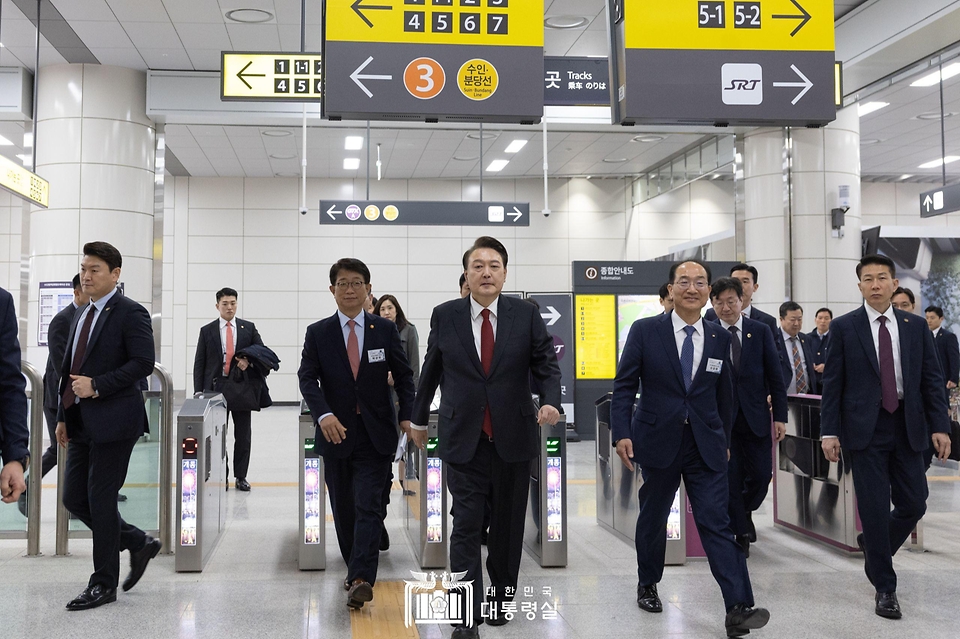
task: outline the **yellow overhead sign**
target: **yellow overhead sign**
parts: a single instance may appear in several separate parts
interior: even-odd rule
[[[268,52],[223,52],[221,71],[221,99],[226,100],[284,101],[317,102],[322,96],[321,69],[321,55],[316,53]]]
[[[327,0],[325,41],[395,43],[513,46],[543,47],[544,39],[543,14],[543,0]]]
[[[834,0],[763,0],[759,1],[709,0],[624,0],[625,46],[629,49],[678,49],[699,50],[834,51]]]
[[[4,156],[0,156],[0,186],[10,192],[36,204],[44,208],[48,208],[49,198],[49,182]]]
[[[616,300],[614,295],[575,295],[575,328],[576,379],[612,379],[616,376],[617,356],[617,329]]]

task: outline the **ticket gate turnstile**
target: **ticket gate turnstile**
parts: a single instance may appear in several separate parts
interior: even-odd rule
[[[319,453],[316,443],[316,424],[305,401],[301,401],[301,411],[299,421],[299,525],[298,548],[298,566],[300,570],[326,570],[325,543],[326,500],[325,491],[324,461]]]
[[[446,476],[443,461],[439,458],[438,441],[438,414],[432,413],[429,420],[425,450],[421,450],[410,442],[407,447],[403,488],[404,528],[413,548],[419,566],[424,569],[446,567],[449,532],[447,515],[448,503],[446,492]]]
[[[226,508],[226,430],[227,408],[222,394],[212,393],[186,399],[177,417],[177,513],[178,529],[175,568],[176,572],[200,572],[212,555],[220,539],[225,526]]]
[[[527,520],[524,531],[524,549],[537,559],[541,567],[565,567],[567,563],[568,533],[567,529],[566,452],[566,419],[562,414],[559,421],[553,426],[544,425],[539,428],[540,440],[538,457],[531,461],[529,495],[529,504],[527,510]]]

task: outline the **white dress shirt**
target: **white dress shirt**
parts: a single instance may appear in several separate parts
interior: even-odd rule
[[[882,315],[888,319],[886,326],[891,338],[892,346],[892,351],[895,369],[898,398],[903,399],[903,382],[898,324],[891,304]],[[874,309],[868,304],[863,304],[868,317],[879,366],[879,333],[880,325],[879,318],[881,314]]]
[[[796,376],[793,358],[793,346],[792,337],[785,331],[781,327],[781,332],[784,342],[788,359],[788,363],[793,374],[787,387],[787,394],[797,394],[796,383]],[[806,364],[803,344],[800,340],[801,335],[799,332],[796,337],[796,344],[806,380],[808,390],[811,385]]]
[[[340,311],[337,312],[339,321],[341,325],[345,346],[348,346],[350,328],[348,324],[349,320],[353,319],[356,323],[354,330],[356,334],[358,342],[358,353],[362,354],[363,350],[364,336],[364,311],[361,309],[359,313],[354,317],[350,318]],[[322,414],[318,419],[318,424],[328,416],[333,415],[333,412]]]
[[[481,313],[484,308],[489,309],[490,313],[489,320],[492,326],[494,338],[496,338],[499,295],[488,307],[484,307],[475,300],[471,294],[470,298],[472,329],[478,356],[482,362],[481,341],[481,333],[483,320]]]
[[[228,321],[221,317],[219,319],[219,323],[221,346],[223,357],[222,365],[226,366],[226,327],[229,323],[232,328],[232,333],[233,349],[236,353],[237,337],[237,325],[235,319]]]
[[[695,330],[692,336],[693,348],[693,353],[692,374],[691,381],[695,378],[702,358],[704,347],[704,329],[703,320],[701,317],[696,323],[691,325]],[[682,347],[687,335],[683,328],[689,325],[674,312],[672,315],[672,320],[679,357],[682,353]]]

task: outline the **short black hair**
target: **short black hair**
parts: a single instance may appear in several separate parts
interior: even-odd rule
[[[803,310],[802,307],[797,303],[793,301],[785,301],[779,308],[779,315],[780,319],[784,319],[788,312],[795,311],[800,311],[802,314]]]
[[[98,258],[104,261],[111,272],[115,269],[122,267],[122,256],[119,251],[112,245],[106,242],[98,241],[86,243],[83,247],[83,252],[84,256],[89,256]]]
[[[756,284],[758,283],[758,272],[756,268],[745,263],[739,263],[730,268],[730,275],[737,271],[746,271],[750,272],[753,278],[753,283]]]
[[[488,236],[481,236],[476,239],[471,247],[464,253],[463,260],[463,267],[465,272],[468,267],[468,261],[471,254],[478,249],[487,248],[495,251],[500,255],[504,268],[507,268],[508,258],[507,251],[503,244],[495,238]]]
[[[714,281],[711,286],[710,297],[711,300],[715,299],[722,294],[732,289],[736,293],[738,298],[742,299],[742,294],[743,290],[742,283],[738,279],[730,277],[722,277]]]
[[[460,277],[459,278],[459,286],[458,290],[462,290],[463,287],[466,281],[466,278],[465,273],[461,273]]]
[[[825,312],[829,314],[829,315],[832,321],[833,317],[833,313],[832,310],[826,307],[819,308],[816,312],[814,317],[818,317],[821,312]]]
[[[364,284],[370,284],[370,272],[368,267],[360,260],[353,258],[342,258],[331,266],[329,276],[331,286],[335,285],[340,272],[343,271],[355,272],[362,276]]]
[[[860,278],[863,267],[870,265],[879,265],[888,267],[890,271],[891,277],[896,278],[896,266],[892,259],[884,255],[875,254],[871,254],[862,257],[856,268],[856,273],[859,280]]]
[[[925,309],[925,313],[935,313],[939,318],[943,319],[944,315],[943,309],[940,306],[930,305]]]
[[[911,289],[903,287],[898,287],[894,292],[892,296],[893,298],[897,295],[902,294],[907,296],[912,306],[915,306],[916,302],[915,295]]]
[[[669,284],[673,284],[675,279],[676,271],[680,265],[687,263],[693,263],[701,266],[705,270],[708,283],[712,278],[712,273],[710,268],[706,263],[698,259],[692,258],[690,259],[686,259],[671,265],[669,272]]]
[[[81,288],[80,277],[79,273],[74,276],[72,280],[73,288],[75,290]]]
[[[222,297],[233,297],[238,298],[238,293],[235,289],[228,287],[224,287],[216,292],[216,299],[218,303]]]
[[[665,283],[660,286],[659,292],[659,297],[661,301],[667,299],[669,296],[669,288],[668,290],[669,283]]]

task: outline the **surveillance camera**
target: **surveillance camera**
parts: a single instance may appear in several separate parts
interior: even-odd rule
[[[299,210],[301,215],[305,215],[308,213],[308,209],[305,207],[301,207]]]
[[[549,209],[544,209],[543,208],[542,213],[544,217],[549,217],[551,213],[551,210]]]

